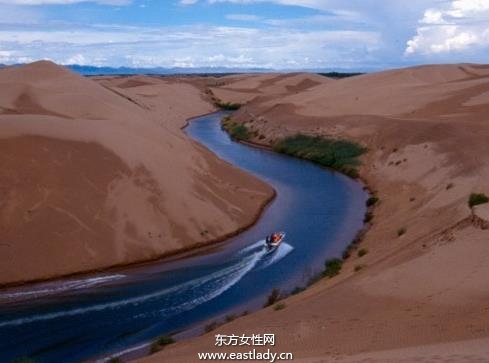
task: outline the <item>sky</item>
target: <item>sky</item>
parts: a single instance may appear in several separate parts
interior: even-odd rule
[[[0,0],[0,63],[8,64],[29,62],[46,58],[58,63],[102,66],[157,67],[174,67],[197,68],[201,67],[262,68],[281,70],[321,70],[360,71],[393,68],[430,63],[489,62],[489,0],[230,0]]]

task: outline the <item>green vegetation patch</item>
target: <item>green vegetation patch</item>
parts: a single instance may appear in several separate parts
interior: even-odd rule
[[[304,287],[298,287],[300,286],[296,287],[291,291],[291,295],[295,295],[300,293],[306,290],[306,288]]]
[[[379,200],[379,198],[375,196],[372,196],[368,198],[366,202],[366,206],[368,207],[372,207],[372,206],[376,205]]]
[[[264,307],[267,307],[273,305],[281,299],[282,297],[279,289],[275,288],[270,292],[270,293],[267,298],[267,300],[265,304],[264,303]]]
[[[331,278],[339,274],[341,270],[343,262],[343,261],[337,258],[332,258],[334,259],[330,259],[325,262],[325,269],[323,273],[324,276],[327,277]]]
[[[218,328],[220,324],[216,321],[215,321],[208,323],[204,328],[205,332],[208,333]]]
[[[231,137],[234,140],[240,141],[241,140],[249,140],[251,136],[251,134],[245,125],[233,121],[229,118],[224,118],[221,122],[222,127]]]
[[[216,106],[223,110],[234,111],[239,110],[241,106],[242,105],[238,103],[226,102],[222,102],[218,101],[220,102],[216,102]]]
[[[482,193],[472,193],[469,198],[469,199],[468,203],[471,208],[477,205],[484,204],[489,202],[489,197]]]
[[[168,336],[161,336],[151,344],[150,351],[152,354],[157,352],[161,350],[164,346],[169,345],[175,343],[175,341],[172,337]]]
[[[373,214],[371,212],[367,212],[364,217],[364,223],[368,223],[372,221],[373,217]]]
[[[405,227],[401,227],[403,228],[399,228],[397,231],[397,236],[400,237],[406,233],[407,231]]]
[[[348,72],[350,73],[344,72],[329,72],[325,73],[317,73],[320,75],[330,78],[340,79],[345,78],[352,77],[365,74],[366,73]]]
[[[354,272],[358,272],[362,270],[364,267],[364,265],[359,264],[361,265],[356,265],[354,268]]]
[[[366,255],[367,253],[368,255],[368,250],[364,248],[362,249],[360,249],[357,254],[360,258]]]
[[[275,304],[273,309],[276,311],[282,310],[285,309],[286,305],[283,303],[279,303]]]
[[[289,155],[313,161],[319,164],[339,171],[355,178],[359,176],[356,167],[361,163],[357,158],[366,152],[366,148],[354,142],[343,140],[331,139],[299,134],[297,135],[285,138],[275,143],[273,147],[275,151]]]

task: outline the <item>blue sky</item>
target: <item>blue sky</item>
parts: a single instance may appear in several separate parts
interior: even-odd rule
[[[259,67],[283,70],[318,69],[347,70],[366,70],[390,68],[426,63],[489,62],[489,0],[208,0],[0,0],[0,63],[20,63],[46,58],[62,64],[146,67],[229,67],[250,68]]]

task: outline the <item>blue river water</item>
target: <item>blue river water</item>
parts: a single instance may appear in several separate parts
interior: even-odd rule
[[[215,113],[192,120],[186,130],[187,134],[223,159],[269,183],[277,192],[277,197],[266,209],[257,223],[246,231],[227,241],[185,256],[125,269],[13,289],[0,291],[0,362],[10,362],[20,357],[29,357],[40,363],[65,363],[89,361],[151,340],[158,336],[178,333],[199,327],[211,321],[222,319],[229,314],[239,314],[246,310],[255,310],[261,307],[272,289],[276,288],[289,293],[295,286],[304,286],[311,277],[322,269],[326,258],[339,255],[362,227],[367,195],[360,184],[342,175],[301,160],[233,142],[220,128],[220,121],[224,113]],[[286,240],[276,252],[267,254],[263,246],[265,235],[278,230],[287,232]]]

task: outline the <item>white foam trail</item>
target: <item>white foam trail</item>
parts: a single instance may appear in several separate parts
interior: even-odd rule
[[[218,281],[221,287],[215,288],[210,288],[208,293],[199,297],[195,299],[184,303],[174,308],[168,309],[164,312],[179,313],[190,310],[199,305],[211,300],[220,295],[229,289],[237,283],[249,272],[254,268],[261,257],[263,253],[257,253],[252,255],[250,259],[246,264],[244,268],[237,270],[235,274],[230,274],[224,278]]]
[[[265,245],[265,239],[258,241],[251,245],[246,247],[239,251],[237,255],[239,256],[243,255],[260,247]]]
[[[29,290],[19,290],[12,292],[6,292],[0,293],[0,301],[5,300],[18,300],[58,294],[64,292],[89,288],[106,283],[116,281],[127,276],[119,274],[117,275],[102,276],[80,280],[71,280],[60,282],[41,284],[36,288]]]
[[[41,321],[49,321],[57,318],[73,316],[94,312],[117,308],[131,304],[135,305],[181,291],[197,288],[213,280],[222,281],[226,282],[230,277],[234,276],[233,280],[225,284],[228,286],[223,286],[207,295],[179,305],[176,309],[183,309],[185,311],[192,308],[217,296],[229,288],[237,282],[248,272],[255,266],[261,254],[254,254],[236,264],[203,277],[195,279],[177,286],[157,291],[153,293],[123,300],[96,305],[88,307],[50,313],[46,314],[0,322],[0,327],[17,326],[29,323]],[[171,307],[168,311],[172,311]]]
[[[110,359],[117,358],[121,357],[126,354],[135,351],[148,347],[152,344],[150,343],[145,343],[140,345],[129,348],[125,350],[121,351],[116,354],[99,359],[96,360],[95,363],[106,363],[110,361]]]
[[[270,254],[272,255],[265,254],[263,259],[263,264],[260,265],[259,270],[269,267],[269,266],[278,262],[284,258],[290,253],[292,252],[294,248],[290,245],[284,242],[280,245],[280,247],[274,252]]]
[[[177,307],[161,310],[160,313],[166,313],[170,312],[174,314],[190,310],[199,305],[211,300],[220,295],[240,281],[244,276],[254,268],[263,254],[261,253],[255,253],[249,261],[246,262],[245,268],[236,271],[238,272],[227,276],[231,276],[220,288],[216,289],[211,288],[209,293],[205,295],[193,300],[180,305]],[[140,345],[126,349],[114,355],[97,360],[95,363],[105,363],[112,358],[120,357],[128,353],[148,347],[150,343],[145,343]]]

